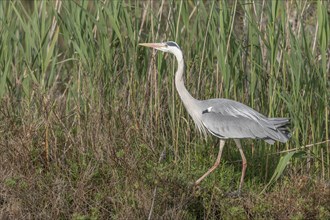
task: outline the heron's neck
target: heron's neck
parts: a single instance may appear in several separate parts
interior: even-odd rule
[[[191,95],[186,88],[184,84],[184,79],[183,75],[184,71],[184,62],[182,54],[175,54],[176,57],[178,62],[178,68],[175,75],[175,82],[176,88],[182,101],[190,114],[188,106],[194,104],[197,100],[191,96]]]
[[[191,96],[184,84],[183,74],[184,70],[184,63],[182,53],[178,54],[175,54],[176,57],[178,62],[178,68],[176,72],[175,78],[175,82],[176,88],[182,101],[183,102],[185,107],[189,114],[192,118],[199,131],[206,136],[206,131],[200,118],[202,110],[200,108],[199,101]]]

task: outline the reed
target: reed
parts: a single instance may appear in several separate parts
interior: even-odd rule
[[[330,201],[325,197],[330,190],[326,185],[330,178],[329,105],[330,92],[329,57],[330,34],[329,13],[330,7],[328,1],[251,1],[247,0],[223,1],[65,1],[1,1],[0,6],[0,155],[1,173],[0,216],[13,216],[19,218],[59,218],[88,219],[145,217],[164,218],[276,218],[280,212],[283,218],[326,218],[330,216],[327,206]],[[240,101],[271,117],[290,117],[292,137],[287,144],[268,145],[260,141],[247,140],[243,142],[248,162],[245,191],[249,194],[237,203],[224,195],[237,186],[240,174],[240,157],[235,147],[225,147],[224,161],[218,170],[203,182],[201,189],[192,195],[188,184],[201,175],[215,160],[217,148],[215,138],[203,139],[196,131],[176,92],[173,80],[176,64],[171,56],[138,47],[139,42],[157,42],[175,40],[184,52],[186,64],[186,85],[191,94],[200,99],[223,97]],[[294,201],[298,198],[304,200],[293,204],[285,217],[282,211],[283,206],[278,201],[284,198],[281,193]],[[304,201],[311,206],[308,213],[303,205]],[[258,195],[264,189],[264,194]]]

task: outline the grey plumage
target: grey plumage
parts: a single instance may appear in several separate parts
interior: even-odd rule
[[[287,127],[283,127],[289,123],[288,118],[268,118],[249,107],[241,103],[227,99],[209,99],[201,102],[200,104],[204,106],[204,110],[201,117],[202,122],[209,132],[217,137],[226,139],[231,138],[240,139],[244,138],[261,139],[265,140],[268,144],[274,144],[275,141],[279,141],[285,144],[289,137]]]
[[[243,184],[247,162],[241,145],[240,140],[244,138],[261,139],[270,144],[274,144],[275,141],[279,141],[283,143],[287,142],[290,137],[290,133],[287,127],[289,120],[288,118],[268,118],[244,104],[228,99],[218,99],[198,100],[192,97],[185,87],[183,78],[184,66],[183,54],[180,48],[175,42],[170,41],[163,43],[144,43],[139,45],[155,48],[155,49],[174,54],[178,63],[178,67],[175,76],[175,83],[177,91],[186,109],[200,132],[204,134],[208,132],[220,139],[219,152],[215,164],[202,176],[195,182],[196,186],[219,165],[224,145],[226,139],[234,139],[235,143],[239,150],[242,160],[242,173],[239,188],[239,193]]]

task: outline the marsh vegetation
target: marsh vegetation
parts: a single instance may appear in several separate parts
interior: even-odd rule
[[[0,219],[146,219],[149,215],[155,219],[330,219],[330,181],[329,105],[330,89],[329,58],[330,32],[329,13],[330,7],[327,1],[151,1],[0,1]],[[292,139],[286,144],[269,145],[261,141],[245,140],[243,144],[248,163],[243,196],[239,198],[228,197],[227,193],[237,188],[241,170],[240,155],[232,141],[225,147],[220,167],[205,180],[198,189],[192,191],[191,184],[213,164],[217,154],[217,139],[210,136],[205,140],[199,135],[176,93],[173,80],[176,64],[171,56],[138,47],[140,42],[161,42],[169,40],[177,41],[184,52],[186,63],[186,85],[191,94],[198,99],[221,97],[237,100],[268,116],[291,118]]]

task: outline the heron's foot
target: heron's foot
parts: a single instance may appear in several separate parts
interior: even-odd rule
[[[188,182],[187,185],[187,190],[193,195],[197,193],[200,189],[200,186],[195,184],[195,182]]]
[[[200,184],[198,182],[194,182],[193,185],[193,190],[195,191],[199,189],[200,189]]]
[[[196,188],[195,187],[195,183],[190,181],[187,183],[187,188],[192,189]]]
[[[241,197],[241,191],[239,188],[238,190],[226,193],[225,196],[235,198]]]

